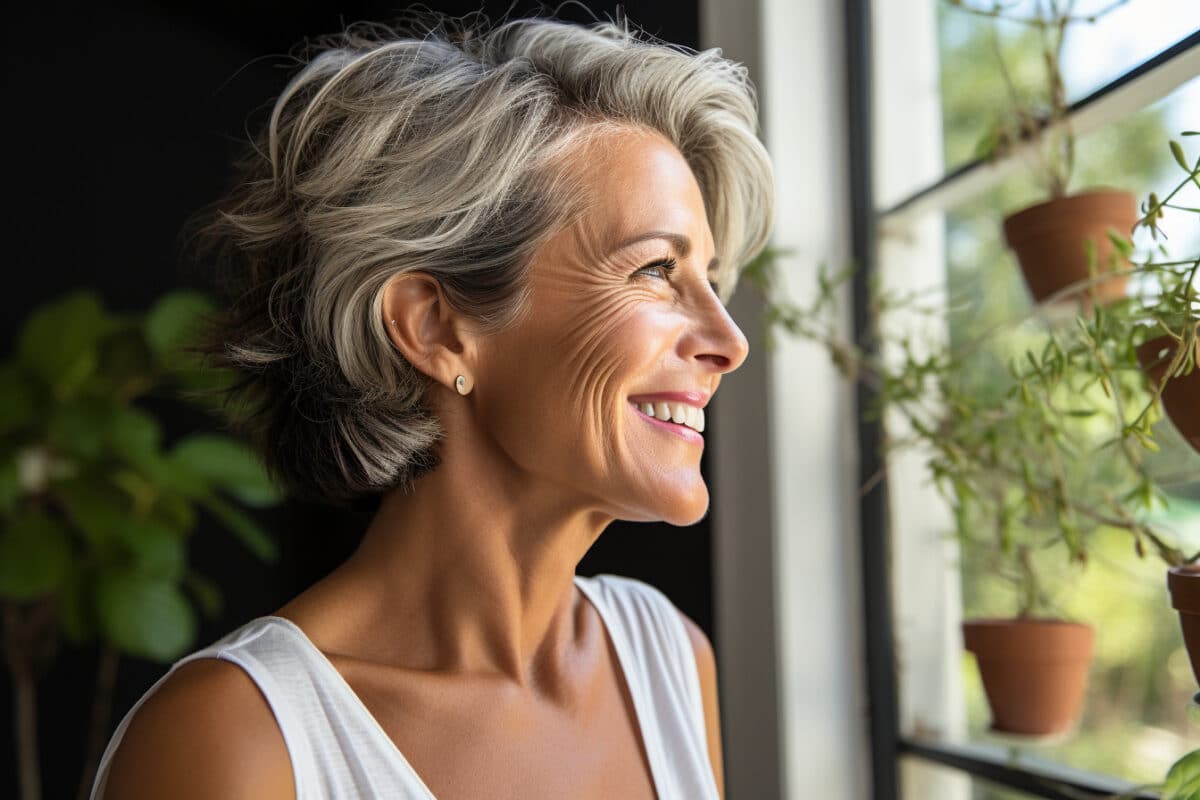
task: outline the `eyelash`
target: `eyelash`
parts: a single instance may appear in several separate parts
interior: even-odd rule
[[[664,258],[646,265],[638,269],[635,274],[639,274],[655,268],[662,269],[668,278],[676,268],[677,262],[674,258]],[[718,286],[715,282],[709,281],[708,283],[714,294],[719,294]]]
[[[646,265],[637,270],[639,274],[652,269],[662,269],[666,276],[669,277],[676,267],[677,261],[673,258],[664,258]]]

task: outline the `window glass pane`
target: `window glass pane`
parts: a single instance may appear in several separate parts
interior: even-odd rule
[[[944,111],[944,152],[947,172],[973,159],[1000,110],[1009,107],[1010,86],[1023,96],[1044,97],[1045,76],[1043,39],[1038,28],[1008,19],[993,19],[940,3],[938,12],[941,61],[940,69]],[[1080,19],[1112,6],[1094,22],[1080,21],[1068,25],[1060,58],[1068,103],[1080,99],[1200,29],[1200,3],[1171,0],[1131,0],[1114,4],[1113,0],[1077,0],[1074,13]],[[1021,0],[999,4],[1011,9],[1011,16],[1020,19],[1033,15],[1037,6],[1066,5],[1062,0]],[[963,6],[989,8],[991,0],[963,0]],[[997,54],[1002,54],[1010,81],[998,67]]]
[[[1003,216],[1047,198],[1031,171],[1020,172],[966,203],[946,211],[946,244],[947,276],[951,293],[958,301],[972,308],[972,314],[951,319],[951,335],[961,341],[1028,311],[1030,300],[1015,260],[1003,242],[1000,222]],[[1073,184],[1080,189],[1110,187],[1132,191],[1141,202],[1150,192],[1176,185],[1178,170],[1167,147],[1168,139],[1180,139],[1195,151],[1198,137],[1180,138],[1180,131],[1200,128],[1195,109],[1200,108],[1200,76],[1184,84],[1161,101],[1127,119],[1082,138],[1077,145]],[[1194,216],[1167,209],[1162,224],[1170,237],[1168,248],[1179,257],[1200,252],[1200,230]],[[1197,190],[1191,186],[1175,200],[1179,205],[1197,205]],[[1151,243],[1144,231],[1139,231],[1134,242],[1143,248]]]
[[[917,714],[905,724],[907,737],[1001,744],[1043,759],[1137,783],[1158,782],[1174,759],[1200,746],[1200,717],[1191,699],[1197,687],[1184,651],[1177,613],[1170,607],[1163,564],[1153,557],[1136,558],[1130,533],[1119,529],[1101,529],[1090,542],[1087,570],[1072,566],[1061,543],[1038,554],[1041,584],[1053,609],[1096,628],[1096,644],[1083,713],[1077,730],[1058,739],[1034,741],[989,733],[990,717],[974,657],[958,649],[958,631],[950,631],[950,653],[961,653],[956,688],[965,709],[965,727],[937,722],[953,718],[953,713]],[[1001,239],[1001,217],[1043,198],[1030,174],[1017,174],[968,203],[945,212],[945,242],[951,342],[960,345],[1025,314],[1030,302],[1020,273]],[[1200,105],[1200,77],[1181,87],[1161,102],[1077,142],[1077,186],[1112,186],[1127,189],[1139,197],[1174,186],[1180,174],[1165,143],[1182,129],[1199,127],[1193,116]],[[964,617],[1012,616],[1016,609],[1015,593],[994,564],[967,547],[958,559]],[[1188,553],[1200,550],[1200,482],[1181,480],[1169,487],[1170,511],[1160,511],[1151,521],[1170,531]],[[1165,447],[1146,464],[1159,475],[1200,475],[1200,459],[1169,428],[1161,424],[1157,434]],[[1185,256],[1200,252],[1200,233],[1194,215],[1164,219],[1172,255]],[[1007,375],[1003,357],[981,355],[970,364],[981,386]],[[897,621],[900,685],[906,686],[905,664],[913,663],[911,620]],[[1200,191],[1192,189],[1176,198],[1182,206],[1200,206]],[[1102,481],[1112,459],[1099,454],[1092,465]],[[1192,158],[1200,154],[1200,136],[1183,140]],[[1042,332],[1034,331],[1020,346],[1040,349]],[[897,593],[920,590],[897,582]]]

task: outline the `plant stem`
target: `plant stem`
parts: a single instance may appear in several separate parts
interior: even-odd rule
[[[1023,619],[1032,617],[1034,608],[1036,606],[1038,593],[1036,573],[1033,567],[1029,548],[1023,545],[1018,548],[1018,562],[1021,574],[1020,581],[1021,588],[1019,594],[1020,599],[1018,617]]]
[[[120,654],[108,643],[101,645],[98,661],[96,682],[91,713],[89,738],[86,751],[86,758],[77,795],[77,800],[87,800],[97,772],[100,757],[106,740],[111,713],[114,685]]]
[[[13,679],[14,695],[14,727],[21,800],[41,800],[41,791],[37,728],[37,694],[33,668],[19,609],[15,603],[4,603],[4,643],[5,659]]]
[[[1008,14],[1009,8],[976,8],[964,2],[951,2],[953,7],[967,13],[977,16],[994,19],[1001,18],[1013,23],[1031,26],[1037,26],[1045,22],[1037,16],[1031,17],[1024,17]],[[1072,15],[1068,13],[1064,18],[1068,22],[1091,22],[1128,3],[1131,0],[1115,0],[1107,6],[1093,13],[1085,15]],[[1010,7],[1020,4],[1014,3]]]
[[[1186,178],[1179,183],[1165,198],[1159,200],[1157,204],[1152,208],[1135,223],[1135,227],[1151,222],[1158,210],[1165,206],[1171,200],[1186,186],[1200,175],[1200,167],[1189,172]]]

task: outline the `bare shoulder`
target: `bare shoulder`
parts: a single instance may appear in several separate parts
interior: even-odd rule
[[[688,633],[701,675],[702,683],[705,678],[705,671],[711,672],[711,677],[715,678],[715,654],[711,643],[707,635],[699,625],[683,612],[679,611],[679,615]]]
[[[181,666],[148,698],[134,715],[112,760],[103,800],[141,800],[145,798],[257,798],[290,800],[296,796],[291,764],[283,737],[268,704],[251,678],[238,665],[212,658],[201,658]]]
[[[718,694],[715,655],[711,642],[702,628],[680,610],[679,615],[688,633],[695,656],[700,681],[706,726],[707,743],[710,760],[720,796],[724,798],[723,761],[720,728]]]

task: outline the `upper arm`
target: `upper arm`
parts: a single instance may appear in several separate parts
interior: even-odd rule
[[[168,797],[183,800],[218,797],[291,800],[296,796],[291,763],[282,735],[268,704],[253,681],[240,667],[226,661],[204,658],[182,665],[144,702],[133,717],[110,763],[103,800],[138,800]]]
[[[715,655],[711,644],[707,636],[699,626],[685,614],[679,612],[690,639],[695,656],[699,675],[706,727],[708,751],[719,793],[724,798],[724,788],[722,754],[720,731]]]

